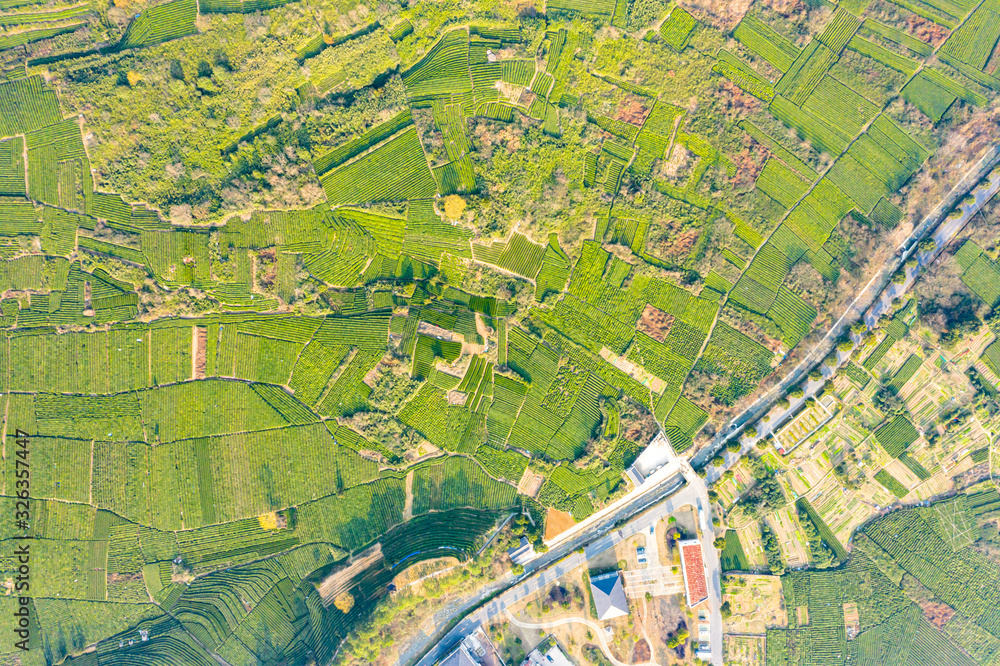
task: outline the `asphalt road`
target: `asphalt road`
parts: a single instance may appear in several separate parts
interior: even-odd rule
[[[584,563],[587,559],[648,526],[651,518],[637,519],[647,521],[640,525],[634,521],[620,528],[615,528],[615,524],[648,509],[682,487],[685,480],[679,473],[621,499],[626,501],[574,538],[551,549],[525,565],[525,572],[518,579],[506,578],[492,584],[453,612],[452,617],[467,616],[442,637],[415,637],[415,644],[400,657],[396,664],[414,663],[420,666],[431,666],[476,626],[502,612],[502,608],[546,586],[559,577]],[[425,650],[432,640],[438,641],[425,654]],[[488,598],[501,590],[505,590],[498,596],[486,602]],[[584,553],[575,553],[583,546]],[[417,654],[424,654],[421,658],[416,659]],[[669,506],[681,506],[671,502]]]
[[[747,425],[758,421],[758,434],[763,436],[779,426],[807,397],[814,396],[824,382],[837,369],[822,365],[824,380],[808,380],[808,373],[833,351],[837,343],[853,323],[863,316],[867,325],[872,326],[891,305],[893,299],[908,289],[917,273],[934,259],[938,253],[992,195],[996,190],[997,184],[976,194],[976,204],[961,207],[964,214],[960,220],[945,220],[945,216],[957,205],[1000,160],[1000,144],[990,149],[970,167],[966,174],[896,249],[892,257],[856,297],[824,337],[780,383],[731,420],[729,425],[693,457],[692,464],[703,467],[717,454],[726,460],[722,467],[708,466],[708,483],[718,479],[724,471],[733,466],[753,444],[744,440],[741,450],[735,454],[726,450],[726,443]],[[803,385],[804,397],[792,401],[788,409],[771,412],[771,420],[766,424],[759,419],[771,410],[777,401],[796,385]],[[915,253],[920,263],[918,267],[909,270],[906,283],[899,285],[891,283],[891,277]],[[931,231],[938,244],[938,250],[921,254],[917,244]],[[850,354],[837,351],[838,366],[845,363]]]
[[[940,222],[962,198],[966,196],[1000,159],[1000,144],[986,152],[953,188],[897,248],[893,256],[862,290],[824,337],[782,381],[740,414],[691,460],[694,465],[703,466],[718,453],[726,460],[722,467],[709,466],[704,481],[692,473],[690,466],[684,464],[687,483],[666,479],[616,507],[611,508],[611,513],[580,532],[578,536],[530,562],[520,580],[495,582],[453,614],[466,616],[415,663],[419,666],[431,666],[471,630],[498,615],[509,605],[546,587],[562,575],[583,564],[590,558],[633,534],[648,528],[649,523],[688,503],[700,508],[703,554],[708,576],[712,663],[721,666],[723,645],[721,613],[721,569],[717,552],[712,543],[707,485],[717,479],[752,446],[748,440],[737,454],[723,450],[727,442],[747,424],[758,420],[793,386],[803,384],[805,396],[761,426],[769,430],[778,427],[805,397],[816,395],[824,380],[808,380],[807,373],[831,353],[835,345],[853,323],[864,315],[867,324],[873,325],[896,297],[911,285],[917,272],[933,260],[938,251],[918,254],[917,247],[921,239],[937,226],[934,237],[941,249],[1000,187],[1000,178],[994,179],[990,188],[976,192],[975,204],[962,206],[963,216],[959,220]],[[916,252],[920,266],[908,270],[908,280],[902,285],[890,284],[891,277]],[[665,501],[647,513],[632,519],[620,529],[611,530],[615,523],[644,511],[664,497]],[[506,586],[507,590],[484,604],[483,600]],[[838,359],[842,364],[850,353],[838,352]],[[823,366],[825,378],[836,370]],[[406,652],[412,654],[424,649],[418,646]],[[410,658],[401,657],[400,664],[412,663]],[[584,553],[571,552],[585,544]],[[426,645],[432,638],[428,637],[420,643]]]
[[[442,657],[467,634],[481,624],[487,624],[511,606],[546,589],[560,577],[586,564],[588,560],[638,533],[647,533],[649,524],[656,522],[684,506],[704,507],[701,525],[704,535],[702,543],[710,590],[709,605],[712,622],[713,664],[722,665],[722,622],[719,610],[721,599],[721,571],[717,552],[712,544],[713,538],[708,510],[707,487],[692,471],[690,475],[698,484],[687,481],[681,489],[635,517],[627,523],[585,546],[583,553],[573,552],[556,563],[540,567],[532,574],[526,575],[514,585],[467,616],[421,659],[417,662],[417,666],[430,666]],[[709,532],[703,531],[707,524]]]

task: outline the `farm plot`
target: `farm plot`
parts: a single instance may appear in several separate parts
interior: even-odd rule
[[[789,39],[781,35],[767,24],[751,14],[746,14],[734,30],[733,35],[739,42],[756,56],[761,58],[782,72],[786,72],[801,52]]]
[[[811,434],[832,418],[832,414],[819,403],[805,409],[775,435],[782,453],[788,453],[796,447]]]

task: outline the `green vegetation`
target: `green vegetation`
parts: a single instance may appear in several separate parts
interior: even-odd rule
[[[904,415],[898,415],[889,422],[875,432],[875,438],[891,457],[898,457],[914,442],[918,439],[919,434],[911,422]]]
[[[986,600],[988,585],[978,589],[968,586],[970,580],[996,577],[998,568],[994,560],[978,553],[966,557],[964,548],[980,535],[967,532],[957,541],[949,536],[963,533],[955,525],[969,524],[970,516],[966,495],[925,508],[896,511],[868,524],[859,538],[846,567],[831,571],[791,572],[781,578],[787,608],[808,607],[808,623],[801,625],[790,615],[789,629],[768,629],[767,663],[795,664],[799,647],[810,644],[809,658],[829,663],[933,663],[970,665],[983,662],[997,644],[994,606]],[[923,617],[919,603],[926,603],[928,593],[957,611],[952,621],[936,626]],[[845,628],[845,611],[849,607],[857,611],[857,620]],[[900,584],[903,574],[908,574],[920,585]]]
[[[698,5],[600,0],[557,0],[533,9],[501,3],[322,5],[271,0],[40,5],[0,1],[0,312],[0,391],[8,424],[29,432],[33,445],[32,534],[39,545],[34,631],[46,663],[374,663],[406,631],[406,594],[385,601],[387,586],[404,567],[445,554],[485,581],[497,564],[472,556],[499,520],[522,509],[505,536],[540,538],[550,506],[583,520],[625,492],[623,472],[661,429],[677,454],[697,450],[777,372],[792,366],[819,326],[832,322],[860,275],[854,251],[877,255],[893,229],[926,203],[908,182],[937,179],[930,153],[995,96],[996,3],[896,1],[899,9],[939,25],[938,52],[903,17],[851,3],[784,16],[756,2],[727,33]],[[759,525],[769,568],[784,571],[779,532],[768,516],[793,499],[814,565],[847,559],[827,512],[785,489],[770,461],[747,457],[754,484],[742,490],[742,507]],[[875,440],[923,481],[932,473],[906,452],[929,426],[897,396],[924,361],[914,354],[873,399]],[[775,634],[774,653],[809,652],[810,663],[834,663],[850,654],[836,612],[817,610],[804,634]],[[969,241],[954,255],[964,284],[991,308],[1000,300],[995,252]],[[909,314],[896,314],[873,352],[844,371],[860,389],[908,331]],[[961,607],[954,633],[993,630],[985,596]],[[376,543],[383,558],[351,573],[332,600],[322,581]],[[750,558],[731,529],[720,544],[725,568],[748,571]],[[833,604],[846,593],[817,580],[804,604]],[[517,492],[521,478],[542,484],[534,501]],[[982,354],[988,370],[1000,367],[996,342]],[[882,470],[875,478],[897,495],[901,485]],[[979,464],[989,452],[979,443],[969,454]],[[977,495],[972,512],[1000,500]],[[934,520],[964,520],[953,507]],[[11,484],[1,502],[13,512]]]
[[[747,557],[743,549],[736,531],[732,530],[727,530],[724,539],[725,544],[720,555],[720,561],[723,571],[744,571],[749,569]]]

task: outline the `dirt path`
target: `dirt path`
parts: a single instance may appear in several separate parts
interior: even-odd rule
[[[357,555],[349,561],[347,565],[332,573],[316,587],[324,605],[328,607],[339,593],[347,590],[355,575],[382,559],[381,544],[376,545]]]
[[[599,642],[603,653],[616,666],[661,666],[654,661],[646,662],[639,664],[630,664],[621,661],[615,657],[607,643],[603,628],[596,623],[586,619],[574,617],[540,623],[525,623],[517,620],[506,608],[504,612],[510,622],[520,628],[533,630],[542,629],[549,629],[573,623],[583,624],[590,628]]]
[[[414,473],[411,469],[406,476],[405,485],[406,496],[403,514],[403,521],[407,522],[413,518],[413,494],[412,490],[413,486]]]

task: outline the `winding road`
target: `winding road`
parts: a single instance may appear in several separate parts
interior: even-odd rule
[[[635,664],[628,664],[617,659],[607,643],[604,630],[596,622],[582,618],[574,617],[539,623],[526,623],[518,620],[505,608],[505,615],[511,623],[521,628],[534,630],[543,629],[550,629],[571,624],[583,624],[592,630],[606,657],[616,666],[660,666],[656,661],[646,662],[639,662]]]
[[[854,322],[861,318],[871,328],[888,309],[895,298],[910,288],[921,269],[930,264],[971,218],[1000,188],[1000,175],[991,176],[989,186],[975,189],[973,203],[959,205],[962,217],[941,222],[1000,160],[1000,144],[989,149],[898,247],[886,264],[877,272],[819,342],[780,383],[731,420],[727,427],[688,461],[676,458],[652,479],[574,528],[569,538],[527,564],[521,577],[508,577],[489,585],[450,615],[463,618],[441,637],[418,637],[396,663],[432,666],[453,646],[476,627],[504,613],[508,606],[547,587],[561,576],[585,564],[587,560],[648,527],[653,522],[688,504],[697,509],[709,591],[711,664],[723,665],[723,637],[721,613],[721,568],[712,530],[707,488],[747,452],[753,443],[745,437],[739,452],[728,452],[725,444],[750,423],[758,421],[793,387],[802,384],[805,396],[791,402],[788,408],[772,414],[769,423],[760,422],[759,437],[779,427],[807,397],[814,396],[837,368],[822,365],[823,379],[810,380],[806,375],[834,350],[834,346]],[[908,269],[904,284],[891,284],[891,277],[914,254],[919,265]],[[937,248],[928,252],[918,252],[918,243],[933,230]],[[717,453],[725,459],[722,467],[707,464]],[[851,352],[837,352],[838,367],[846,362]],[[691,466],[706,467],[706,479],[699,478]]]
[[[675,459],[671,468],[681,472],[658,481],[653,479],[620,500],[626,502],[574,538],[527,564],[523,575],[517,579],[507,580],[508,586],[503,592],[485,602],[480,598],[467,603],[468,614],[415,663],[419,666],[430,666],[443,657],[452,647],[477,626],[488,623],[505,612],[507,608],[546,589],[560,577],[586,564],[588,560],[636,534],[645,532],[650,525],[686,506],[694,508],[698,513],[701,540],[709,590],[709,607],[712,632],[712,663],[717,666],[722,665],[721,571],[709,514],[707,487],[686,461]],[[615,527],[623,519],[629,520],[625,524]],[[397,663],[407,663],[401,658]]]

